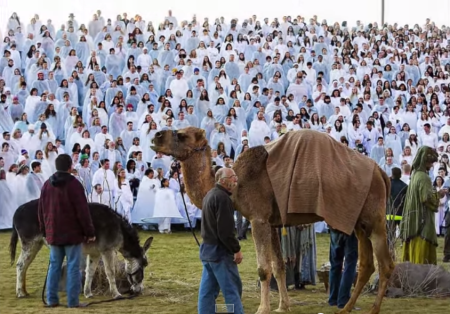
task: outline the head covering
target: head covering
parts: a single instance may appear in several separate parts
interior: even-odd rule
[[[17,175],[21,174],[25,169],[29,169],[29,168],[28,166],[24,164],[25,165],[21,165],[18,170],[16,174]]]
[[[17,160],[18,164],[19,164],[24,161],[26,161],[26,158],[23,156],[19,156],[18,161]]]
[[[128,104],[127,107],[127,108],[131,108],[129,107],[133,108],[133,105],[132,104]]]
[[[40,127],[40,129],[46,129],[47,127],[45,123],[42,123]]]
[[[34,130],[34,124],[31,124],[31,122],[28,126],[28,130]]]
[[[28,153],[27,150],[23,149],[21,151],[21,155],[27,154]]]
[[[80,158],[81,160],[82,161],[90,158],[89,157],[87,154],[82,154]]]
[[[199,70],[199,68],[194,68],[194,72],[198,72]]]
[[[414,130],[410,130],[409,133],[409,135],[416,135],[416,132]]]
[[[412,163],[412,166],[411,171],[420,171],[427,172],[426,165],[431,162],[433,163],[438,161],[438,155],[431,147],[427,146],[424,146],[420,147]]]

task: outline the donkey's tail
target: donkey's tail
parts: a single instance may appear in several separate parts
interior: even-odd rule
[[[18,233],[14,225],[13,224],[9,248],[10,253],[11,265],[11,266],[13,265],[15,261],[16,251],[18,239]]]

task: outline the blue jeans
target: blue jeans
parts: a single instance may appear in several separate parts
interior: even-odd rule
[[[81,258],[81,244],[77,245],[57,246],[50,245],[50,264],[47,281],[47,304],[52,305],[59,304],[58,289],[64,257],[67,257],[67,275],[66,290],[68,307],[77,307],[79,304],[79,296],[81,289],[80,258]]]
[[[221,290],[225,300],[225,304],[230,305],[232,304],[234,308],[234,312],[229,313],[242,314],[244,313],[241,300],[242,292],[242,284],[238,270],[237,264],[233,260],[233,255],[228,255],[216,262],[210,262],[202,261],[203,265],[203,271],[199,290],[198,305],[198,314],[212,314],[216,313],[215,304],[216,306],[216,300]]]
[[[351,295],[351,289],[356,273],[356,269],[358,257],[358,241],[354,233],[350,236],[347,235],[335,230],[330,229],[330,259],[331,267],[329,275],[329,280],[330,294],[328,303],[332,306],[338,306],[338,308],[343,308],[349,300]],[[345,267],[343,273],[342,270],[343,262],[345,257]]]

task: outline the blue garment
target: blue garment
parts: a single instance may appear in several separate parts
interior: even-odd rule
[[[243,314],[244,312],[241,300],[242,292],[242,283],[239,274],[237,265],[233,259],[233,255],[226,255],[216,262],[203,261],[203,271],[199,290],[198,305],[198,314],[206,314],[217,313],[215,308],[218,294],[221,290],[225,300],[224,304],[234,308],[232,313],[239,314]],[[232,310],[229,307],[228,310]]]
[[[358,255],[358,241],[354,233],[350,236],[349,236],[338,231],[330,228],[330,258],[331,268],[329,274],[329,281],[330,293],[328,303],[332,306],[338,306],[338,308],[343,308],[349,300],[351,295],[351,288],[355,278]],[[344,259],[345,257],[345,267],[342,272],[342,268]]]
[[[68,307],[77,307],[79,304],[79,296],[81,289],[81,276],[80,272],[81,248],[81,244],[76,245],[58,246],[50,245],[50,262],[47,281],[47,304],[52,305],[59,304],[58,290],[59,282],[61,277],[62,267],[64,257],[67,257],[67,278],[66,287]]]

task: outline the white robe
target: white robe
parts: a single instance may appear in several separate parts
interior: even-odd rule
[[[155,204],[154,208],[153,215],[142,221],[145,223],[158,223],[160,232],[166,230],[170,231],[170,225],[178,223],[185,223],[188,221],[182,217],[178,209],[176,201],[175,194],[173,190],[169,188],[161,188],[157,190],[155,197]]]
[[[265,144],[264,139],[266,136],[270,137],[271,135],[271,131],[269,127],[266,123],[266,122],[258,120],[254,120],[251,124],[248,136],[249,140],[249,147],[253,147]]]
[[[95,185],[100,184],[103,190],[102,197],[102,203],[107,205],[112,208],[114,208],[115,186],[115,178],[114,174],[110,169],[106,170],[100,167],[95,173],[92,180],[92,186],[95,187]]]
[[[47,158],[45,157],[45,153],[44,155],[44,159],[41,165],[43,179],[46,180],[52,175],[56,172],[56,168],[55,161],[58,155],[56,152],[49,152],[49,157]]]
[[[140,184],[136,202],[133,209],[132,214],[132,223],[139,224],[143,224],[142,219],[152,217],[154,212],[156,191],[160,188],[161,184],[159,180],[155,179],[151,179],[146,176],[144,176]]]
[[[2,203],[0,213],[0,230],[7,229],[12,229],[12,223],[14,214],[17,208],[16,202],[14,197],[10,197],[13,195],[11,190],[6,180],[0,180],[0,198]]]
[[[121,216],[125,218],[131,223],[131,210],[133,206],[133,194],[132,194],[129,182],[125,178],[124,182],[122,182],[120,188],[117,179],[115,179],[116,196],[116,200],[115,209]]]

